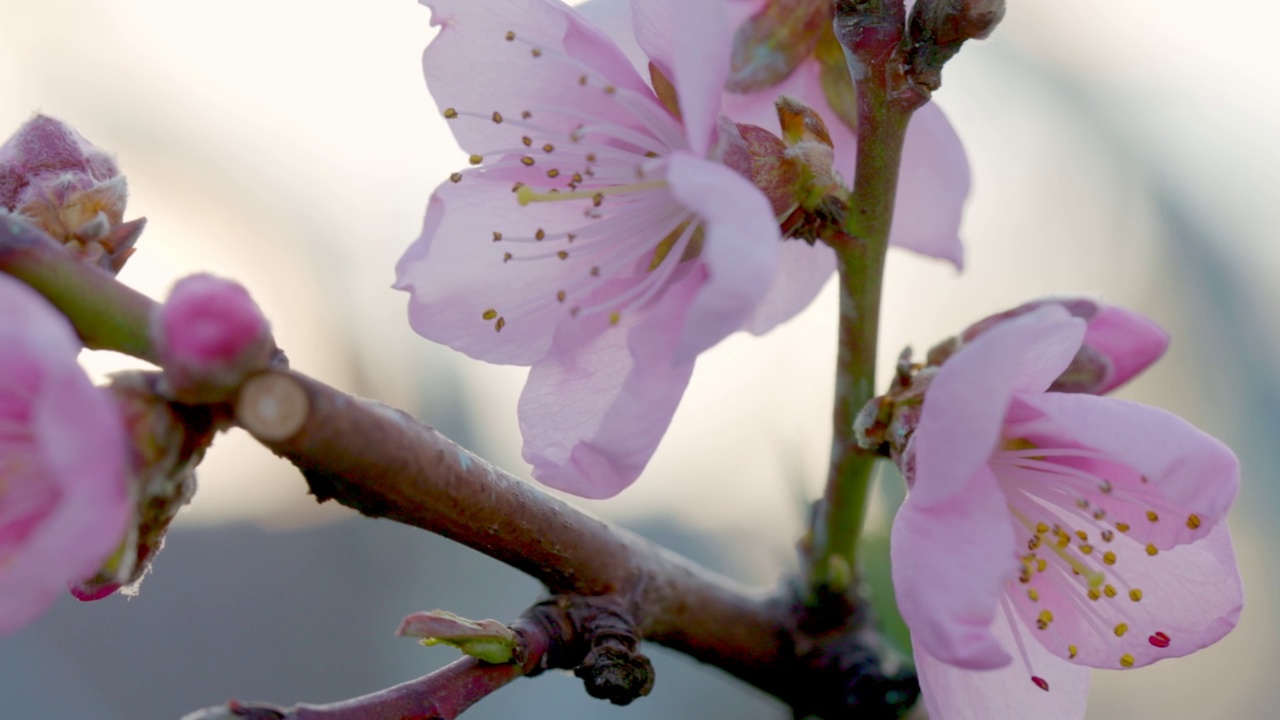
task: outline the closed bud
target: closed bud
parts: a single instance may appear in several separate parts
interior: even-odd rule
[[[139,220],[124,222],[123,217],[127,196],[126,181],[112,157],[93,145],[67,124],[44,115],[37,115],[21,127],[0,149],[0,211],[18,215],[103,269],[118,273],[131,253],[145,221]]]
[[[231,396],[248,375],[266,369],[270,364],[275,348],[268,323],[246,290],[240,285],[205,274],[198,274],[180,280],[174,287],[165,303],[159,307],[152,323],[152,338],[159,354],[169,395],[174,399],[189,403],[222,401]]]

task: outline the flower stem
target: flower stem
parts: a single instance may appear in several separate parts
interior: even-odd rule
[[[844,232],[826,239],[836,252],[841,294],[831,462],[824,497],[814,517],[813,542],[809,580],[812,597],[824,590],[845,594],[854,578],[856,545],[863,526],[876,455],[856,445],[852,424],[858,412],[874,395],[880,298],[903,144],[911,113],[921,102],[897,92],[903,87],[902,29],[904,12],[900,1],[878,4],[836,3],[836,33],[850,56],[851,74],[856,79],[858,131],[857,165]]]

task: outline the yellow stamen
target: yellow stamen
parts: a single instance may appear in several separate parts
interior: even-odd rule
[[[613,195],[664,188],[668,183],[664,180],[649,181],[574,192],[538,193],[527,186],[520,187],[516,192],[518,202],[522,207],[534,202],[543,202],[580,199],[593,199],[597,196]]]

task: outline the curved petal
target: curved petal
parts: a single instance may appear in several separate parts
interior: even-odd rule
[[[993,623],[992,633],[1011,654],[1017,652],[1013,632],[1022,632],[1021,639],[1027,654],[1025,662],[1020,657],[1005,667],[985,671],[969,670],[942,662],[913,638],[914,657],[925,703],[930,720],[985,720],[1034,718],[1038,720],[1079,720],[1085,716],[1090,672],[1087,668],[1067,663],[1049,654],[1037,643],[1028,640],[1022,628],[1012,628],[1003,615]],[[1044,691],[1031,677],[1039,677],[1049,689]]]
[[[964,346],[943,364],[927,390],[920,422],[913,439],[916,463],[912,491],[918,502],[933,504],[949,500],[988,461],[999,440],[1012,394],[1042,392],[1072,360],[1083,336],[1085,322],[1069,316],[1063,308],[1049,306],[998,325]]]
[[[998,617],[1000,599],[1017,570],[1012,520],[1003,495],[990,468],[983,466],[973,473],[960,491],[945,504],[921,505],[912,492],[897,514],[891,532],[891,561],[893,583],[900,613],[912,632],[913,642],[944,662],[973,669],[991,669],[1007,665],[1011,658],[989,631],[993,621]]]
[[[1180,657],[1217,642],[1236,626],[1243,606],[1243,591],[1226,523],[1219,523],[1202,540],[1148,556],[1140,543],[1123,534],[1104,546],[1118,557],[1113,566],[1099,566],[1106,574],[1104,587],[1115,588],[1090,601],[1083,584],[1064,572],[1052,583],[1037,582],[1038,602],[1030,602],[1019,593],[1012,594],[1020,615],[1033,624],[1037,614],[1047,608],[1055,617],[1046,631],[1030,631],[1049,653],[1084,666],[1113,669],[1144,666],[1162,659]]]
[[[682,153],[675,153],[671,156],[667,180],[674,197],[685,206],[697,212],[704,223],[706,238],[698,261],[706,267],[708,277],[689,310],[674,361],[676,365],[690,364],[696,355],[742,327],[775,282],[778,252],[781,241],[769,201],[754,185],[727,167]]]
[[[1014,432],[1041,447],[1086,447],[1137,472],[1109,474],[1115,491],[1088,495],[1104,511],[1111,522],[1128,522],[1131,536],[1162,549],[1201,539],[1224,518],[1238,492],[1240,480],[1238,459],[1224,444],[1167,411],[1119,399],[1067,393],[1046,393],[1036,396],[1021,396],[1020,400],[1036,410],[1043,418],[1020,425]]]
[[[483,156],[517,148],[529,130],[519,120],[523,112],[531,112],[537,124],[563,136],[584,121],[584,113],[629,128],[643,127],[623,102],[602,102],[606,88],[612,87],[614,95],[638,95],[641,103],[659,106],[655,96],[616,44],[569,7],[554,0],[420,0],[432,10],[432,23],[443,27],[423,53],[423,66],[428,88],[441,109],[453,109],[460,114],[449,123],[458,143],[468,152]],[[491,116],[496,112],[507,121],[495,122]]]
[[[802,241],[791,240],[782,242],[779,249],[777,279],[747,321],[744,329],[753,334],[761,335],[793,317],[809,305],[820,292],[835,271],[835,256],[830,247],[822,243],[812,246]]]
[[[565,316],[564,306],[554,301],[554,296],[584,260],[572,257],[563,263],[554,258],[524,262],[504,260],[506,252],[528,252],[527,245],[513,244],[517,236],[533,235],[540,226],[552,231],[576,227],[582,223],[581,208],[571,203],[536,203],[524,208],[518,204],[507,179],[490,179],[484,172],[466,172],[458,183],[446,182],[437,189],[429,202],[422,233],[397,264],[396,288],[410,292],[409,318],[414,330],[425,337],[489,362],[528,365],[543,357],[550,345],[553,328]],[[495,331],[495,317],[485,318],[491,309],[505,320],[501,331]],[[507,243],[493,241],[495,231],[505,234]]]
[[[614,327],[603,317],[584,318],[581,322],[563,324],[556,334],[556,346],[549,355],[532,367],[517,411],[524,440],[523,458],[533,466],[533,476],[545,485],[587,498],[609,498],[622,491],[639,476],[665,432],[692,373],[692,362],[681,365],[671,363],[682,317],[703,283],[699,274],[691,272],[668,288],[647,313],[624,314]]]
[[[690,152],[699,157],[706,157],[714,142],[716,120],[720,113],[720,97],[729,73],[731,44],[731,32],[723,0],[648,0],[633,3],[633,25],[637,41],[652,61],[675,85]]]
[[[1083,345],[1094,348],[1110,361],[1111,373],[1102,387],[1097,390],[1097,394],[1104,394],[1124,384],[1130,379],[1144,370],[1163,355],[1169,345],[1170,337],[1161,327],[1145,316],[1112,305],[1100,304],[1099,312],[1090,318]]]
[[[931,102],[916,111],[910,121],[903,151],[890,242],[895,246],[951,262],[958,270],[963,268],[964,252],[959,233],[964,207],[970,193],[971,173],[965,150],[955,130],[937,105]]]
[[[42,479],[51,488],[34,488],[53,498],[49,510],[16,550],[0,559],[0,633],[8,632],[30,621],[70,584],[91,576],[119,543],[131,511],[125,474],[125,437],[119,413],[107,392],[94,387],[75,361],[81,347],[66,319],[30,288],[7,276],[0,275],[0,308],[4,309],[0,334],[0,363],[9,382],[21,376],[30,406],[28,431]],[[0,528],[1,535],[11,528]]]

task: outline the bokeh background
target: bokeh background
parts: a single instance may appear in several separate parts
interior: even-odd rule
[[[1220,644],[1186,659],[1128,673],[1096,672],[1089,716],[1098,720],[1215,717],[1265,720],[1280,715],[1280,687],[1272,680],[1280,655],[1280,582],[1264,555],[1277,544],[1280,390],[1276,377],[1280,206],[1280,95],[1270,49],[1280,6],[1265,0],[1076,0],[1013,3],[993,39],[967,47],[948,68],[938,97],[967,145],[976,180],[964,228],[969,266],[962,276],[938,262],[892,252],[887,287],[883,367],[908,343],[923,348],[990,312],[1047,294],[1092,292],[1150,315],[1175,333],[1169,357],[1121,394],[1173,410],[1233,445],[1243,460],[1246,486],[1231,519],[1249,598],[1240,628]],[[0,134],[7,135],[36,110],[56,115],[117,156],[131,184],[131,214],[149,217],[147,233],[121,279],[156,298],[183,274],[207,270],[242,281],[262,304],[296,367],[337,386],[408,409],[499,464],[523,475],[514,410],[524,371],[480,364],[415,337],[405,323],[405,297],[390,289],[395,260],[417,233],[431,187],[465,163],[424,89],[418,56],[433,32],[426,9],[406,0],[4,0],[0,5]],[[281,702],[339,700],[412,678],[454,659],[451,652],[390,637],[404,613],[441,606],[471,617],[512,618],[537,597],[538,584],[480,555],[417,531],[312,503],[298,474],[237,431],[219,438],[202,470],[200,495],[182,515],[139,598],[80,605],[66,598],[31,628],[0,639],[0,715],[6,718],[172,718],[231,697]],[[642,480],[614,501],[577,503],[746,581],[769,584],[790,567],[805,505],[819,490],[827,448],[836,301],[830,285],[809,311],[765,338],[734,337],[704,357],[666,439]],[[589,699],[565,674],[518,682],[479,704],[467,718],[784,718],[782,706],[684,658],[653,647],[660,674],[653,695],[621,710]],[[96,375],[139,364],[128,358],[99,354],[89,360]]]

